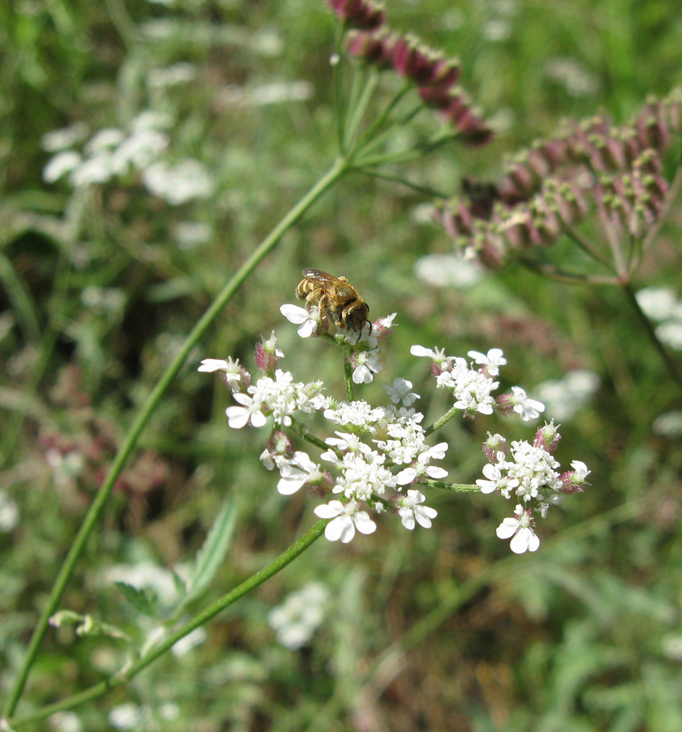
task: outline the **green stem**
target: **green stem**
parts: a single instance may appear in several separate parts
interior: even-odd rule
[[[351,403],[350,402],[354,401],[354,388],[352,378],[353,369],[349,359],[344,353],[344,378],[347,402]]]
[[[635,292],[630,283],[623,283],[621,286],[626,298],[636,314],[647,336],[653,345],[663,361],[672,379],[682,388],[682,373],[656,334],[651,322],[641,308],[637,300]]]
[[[323,533],[328,520],[320,520],[302,537],[272,562],[228,593],[214,602],[167,637],[162,643],[152,648],[139,659],[123,671],[81,692],[59,702],[45,706],[26,716],[5,720],[10,729],[18,729],[22,726],[42,720],[59,711],[70,709],[102,696],[113,689],[126,684],[171,648],[174,644],[197,628],[210,620],[239,599],[279,572],[312,545]]]
[[[460,492],[467,493],[480,492],[480,486],[473,484],[454,484],[432,479],[422,478],[419,482],[429,486],[454,492]]]
[[[157,383],[128,432],[114,460],[107,477],[94,499],[64,562],[30,641],[24,661],[10,693],[5,709],[5,716],[9,717],[14,713],[28,676],[48,627],[50,617],[56,610],[77,563],[96,524],[117,479],[143,430],[173,379],[182,367],[187,357],[201,337],[246,279],[264,258],[276,245],[287,230],[297,222],[322,194],[336,183],[349,168],[346,158],[339,158],[330,169],[297,203],[263,241],[218,295],[191,332],[175,358]]]
[[[430,427],[426,428],[425,432],[425,436],[427,436],[439,429],[458,414],[461,413],[461,409],[453,406],[450,410],[433,423]]]

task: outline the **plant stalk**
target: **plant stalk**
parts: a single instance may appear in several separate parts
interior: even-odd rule
[[[54,614],[90,536],[110,495],[116,480],[133,450],[139,437],[172,381],[184,364],[187,357],[205,332],[247,278],[264,258],[272,251],[286,231],[299,221],[311,206],[348,171],[349,164],[346,158],[338,158],[328,172],[309,190],[268,235],[217,296],[188,336],[178,353],[159,380],[129,430],[113,462],[106,479],[98,491],[83,521],[59,573],[30,641],[23,663],[9,695],[4,711],[5,717],[9,718],[13,715],[26,683],[29,673],[48,628],[50,617]]]

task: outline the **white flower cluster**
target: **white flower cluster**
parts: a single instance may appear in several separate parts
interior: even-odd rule
[[[423,415],[409,407],[419,396],[411,392],[412,383],[396,378],[387,391],[393,403],[385,407],[373,407],[363,400],[337,403],[321,394],[321,385],[318,381],[307,384],[295,382],[291,373],[276,369],[273,376],[264,375],[244,390],[232,393],[237,405],[226,409],[229,427],[239,429],[246,426],[263,427],[271,417],[276,427],[292,427],[297,414],[321,413],[337,430],[323,442],[327,448],[319,457],[327,465],[324,469],[302,450],[293,450],[289,437],[276,430],[260,458],[265,467],[279,472],[278,493],[289,496],[306,486],[318,493],[330,493],[339,497],[317,507],[314,514],[329,521],[324,534],[331,541],[350,542],[357,532],[369,534],[376,530],[376,524],[370,517],[370,512],[379,513],[390,511],[399,514],[403,526],[412,531],[417,524],[428,529],[438,512],[424,505],[424,495],[412,486],[422,479],[443,479],[448,473],[431,462],[445,458],[447,443],[429,446],[422,425]],[[240,365],[230,360],[205,359],[199,368],[203,372],[222,372],[230,389],[244,380]],[[270,350],[281,356],[281,351],[270,339]]]
[[[43,142],[44,149],[55,153],[45,166],[43,177],[47,183],[53,183],[66,176],[70,185],[76,188],[105,183],[115,178],[123,177],[133,173],[140,173],[144,184],[151,193],[162,198],[172,205],[178,205],[194,199],[205,199],[213,193],[214,185],[205,168],[200,162],[193,159],[181,160],[172,165],[164,158],[170,141],[167,129],[171,123],[165,116],[146,110],[134,118],[125,130],[117,128],[109,128],[98,131],[84,146],[82,153],[70,148],[84,136],[81,127],[53,131],[44,137]]]
[[[268,616],[268,622],[275,632],[280,643],[287,648],[294,650],[298,649],[305,645],[311,638],[324,619],[331,594],[326,586],[318,582],[310,582],[297,592],[290,594],[282,605],[272,609]]]
[[[389,512],[399,515],[403,526],[412,531],[417,524],[429,529],[438,512],[425,505],[426,498],[418,487],[437,484],[448,472],[434,463],[445,458],[448,444],[427,445],[427,433],[439,426],[438,422],[427,431],[422,427],[423,415],[412,406],[419,397],[408,380],[397,378],[385,389],[391,403],[377,408],[362,400],[339,402],[322,394],[322,382],[295,383],[292,374],[276,367],[283,355],[274,334],[256,347],[256,363],[264,375],[252,384],[250,375],[235,360],[204,359],[199,371],[221,372],[237,403],[226,410],[230,428],[264,427],[272,417],[273,433],[260,458],[266,469],[279,471],[277,491],[290,496],[305,487],[317,496],[336,496],[313,510],[318,517],[328,521],[324,533],[328,540],[349,543],[357,533],[372,534],[378,528],[371,515]],[[509,448],[501,435],[490,435],[483,448],[490,461],[477,483],[483,493],[497,493],[518,503],[514,518],[505,519],[496,534],[501,538],[511,538],[511,549],[517,553],[536,550],[540,542],[533,530],[535,510],[544,518],[550,505],[558,503],[564,494],[581,491],[589,472],[584,464],[574,460],[571,472],[559,474],[559,465],[552,455],[560,437],[552,422],[539,429],[533,443],[512,442]],[[431,358],[436,385],[449,389],[455,402],[443,421],[447,421],[457,409],[468,415],[517,412],[524,420],[537,419],[545,405],[528,397],[519,386],[494,400],[492,393],[499,383],[495,378],[506,361],[501,349],[491,349],[485,354],[470,350],[471,361],[446,355],[442,350],[413,346],[410,353]],[[392,329],[394,315],[363,327],[362,333],[322,333],[327,338],[340,344],[346,351],[355,384],[368,383],[380,369],[378,341]],[[318,332],[318,314],[290,304],[281,308],[283,315],[297,326],[299,335],[305,339]],[[309,434],[299,415],[321,414],[335,433],[323,440]],[[307,452],[295,449],[283,428],[289,428],[322,450],[317,463]]]
[[[545,408],[542,403],[528,397],[521,387],[513,386],[510,393],[500,396],[496,401],[491,393],[500,385],[493,377],[499,376],[499,368],[507,363],[501,348],[492,348],[485,354],[475,351],[469,351],[468,355],[476,365],[471,364],[461,357],[446,356],[443,349],[431,349],[415,344],[410,350],[411,354],[417,357],[427,357],[433,361],[432,372],[435,377],[437,386],[449,389],[455,400],[452,407],[470,415],[476,412],[486,415],[492,414],[496,405],[504,411],[512,411],[520,415],[524,421],[535,419]]]
[[[538,511],[542,518],[546,518],[549,507],[560,503],[566,493],[581,492],[589,471],[584,463],[574,460],[571,465],[573,470],[562,474],[558,472],[560,465],[551,453],[555,449],[560,437],[553,423],[548,423],[538,430],[533,444],[526,441],[514,441],[508,447],[504,437],[498,434],[489,435],[484,448],[491,460],[483,469],[484,478],[476,481],[482,493],[489,494],[498,491],[504,498],[517,500],[514,518],[506,518],[497,529],[497,536],[502,539],[511,538],[510,548],[516,553],[538,550],[540,541],[533,529],[535,525],[534,513]]]

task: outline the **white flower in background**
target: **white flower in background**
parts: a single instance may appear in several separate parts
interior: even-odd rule
[[[176,224],[173,230],[173,234],[181,249],[186,250],[192,250],[201,245],[209,242],[213,236],[213,230],[209,224],[201,222],[193,222],[187,221]]]
[[[205,166],[197,160],[191,159],[185,159],[173,165],[165,161],[159,161],[151,165],[142,171],[142,179],[149,192],[165,200],[172,205],[180,205],[192,200],[209,198],[215,190],[214,184]]]
[[[313,87],[311,83],[304,80],[289,82],[273,82],[255,87],[247,91],[247,97],[251,104],[255,106],[264,106],[268,105],[294,101],[305,101],[311,98],[313,94]]]
[[[405,496],[399,500],[399,513],[403,526],[409,530],[415,529],[415,522],[426,529],[432,527],[432,520],[438,515],[435,509],[422,505],[426,499],[424,495],[418,490],[410,489]]]
[[[43,150],[53,153],[62,151],[70,148],[77,143],[82,141],[88,135],[88,129],[87,125],[81,122],[77,122],[67,127],[51,131],[43,136],[41,143]]]
[[[152,716],[151,709],[145,705],[141,706],[130,702],[116,706],[110,710],[108,717],[108,721],[111,726],[119,730],[130,730],[136,732],[147,729]]]
[[[649,287],[638,291],[636,295],[637,302],[646,315],[653,320],[658,321],[662,321],[679,316],[679,303],[674,289],[667,287]]]
[[[545,406],[540,402],[528,397],[524,389],[517,386],[513,386],[507,402],[512,406],[514,412],[520,415],[523,420],[527,421],[535,419],[545,410]]]
[[[70,173],[79,167],[82,162],[82,156],[78,153],[71,150],[60,152],[51,158],[46,165],[43,171],[43,180],[47,183],[54,183],[65,175]]]
[[[448,254],[429,254],[417,260],[414,267],[416,276],[431,287],[452,287],[456,289],[463,290],[470,288],[482,279],[484,272],[482,266],[473,260],[468,260],[456,253]],[[433,206],[429,205],[429,214],[432,219]]]
[[[656,328],[655,332],[660,341],[667,345],[674,350],[682,350],[682,319],[678,320],[671,320],[661,324]]]
[[[182,638],[173,645],[171,651],[174,656],[178,658],[185,656],[192,650],[205,642],[207,635],[207,631],[202,627],[198,627]]]
[[[671,411],[660,415],[656,419],[652,427],[652,431],[656,434],[668,437],[676,437],[682,435],[682,411]]]
[[[10,533],[19,523],[20,516],[18,507],[16,503],[5,490],[0,488],[0,532]]]
[[[141,562],[133,565],[120,564],[111,566],[102,573],[104,581],[110,583],[121,582],[132,586],[138,589],[149,589],[158,597],[159,601],[166,605],[171,605],[178,601],[178,592],[173,574],[170,570],[150,562]]]
[[[280,307],[280,311],[284,317],[292,323],[299,326],[297,330],[298,335],[303,338],[309,337],[315,333],[317,328],[318,323],[314,316],[304,308],[291,304],[285,304]]]
[[[310,641],[314,633],[324,620],[330,597],[329,590],[322,584],[318,582],[310,582],[297,592],[290,594],[282,604],[271,611],[268,616],[269,624],[276,634],[278,641],[287,648],[295,650],[303,646]]]
[[[83,725],[80,719],[76,713],[69,711],[62,711],[49,716],[48,721],[50,728],[54,732],[83,732]]]
[[[496,531],[497,537],[504,540],[511,538],[510,547],[513,552],[517,554],[521,554],[527,551],[534,552],[539,548],[540,541],[532,528],[532,519],[530,515],[521,505],[517,505],[514,518],[505,518]]]
[[[549,380],[538,384],[535,390],[546,407],[547,413],[557,420],[563,421],[571,419],[576,413],[586,405],[599,387],[600,381],[599,376],[594,372],[584,369],[568,371],[564,378],[559,380]]]
[[[558,57],[548,60],[545,66],[545,74],[550,78],[564,85],[569,94],[573,96],[582,96],[595,93],[599,87],[598,77],[587,70],[577,59],[568,57]]]
[[[147,76],[147,83],[150,88],[166,88],[175,86],[193,81],[198,75],[198,71],[196,66],[187,62],[180,62],[164,68],[158,68],[150,70]]]
[[[325,537],[330,541],[340,541],[347,544],[354,538],[356,531],[367,535],[375,532],[377,527],[366,512],[359,510],[359,504],[352,500],[346,504],[335,499],[326,504],[315,507],[314,513],[321,519],[331,519],[325,528]]]

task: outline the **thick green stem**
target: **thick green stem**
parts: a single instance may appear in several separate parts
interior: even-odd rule
[[[4,712],[6,717],[10,717],[14,712],[22,693],[30,670],[47,630],[50,616],[55,612],[63,594],[118,477],[135,446],[139,437],[172,381],[182,367],[187,357],[207,329],[255,268],[277,244],[285,232],[295,224],[326,190],[333,186],[349,168],[346,158],[339,158],[329,170],[287,214],[258,247],[218,295],[191,332],[173,361],[157,383],[128,432],[114,460],[107,477],[94,499],[64,562],[30,641],[24,661],[10,693]]]
[[[44,707],[30,714],[5,721],[11,729],[18,729],[22,726],[42,720],[57,712],[70,709],[102,696],[111,690],[127,683],[171,648],[174,644],[197,628],[213,618],[229,606],[284,568],[314,543],[322,534],[328,521],[320,520],[302,537],[272,562],[228,593],[214,602],[193,618],[168,636],[163,642],[147,651],[144,655],[125,670],[86,690],[61,701]]]

